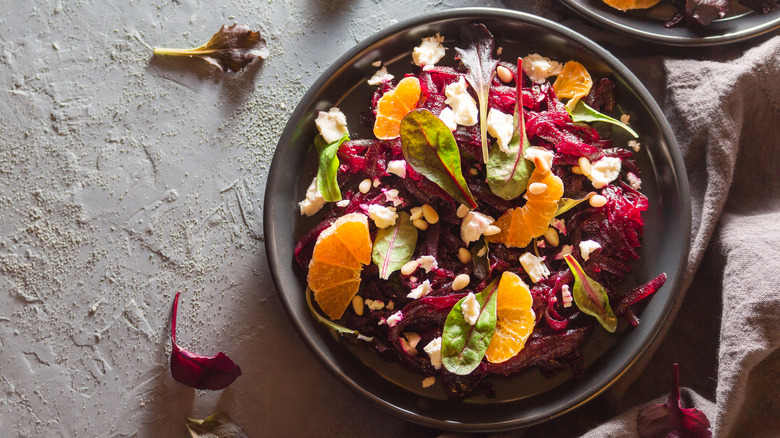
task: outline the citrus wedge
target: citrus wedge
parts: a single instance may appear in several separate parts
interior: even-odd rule
[[[529,289],[519,276],[510,272],[504,272],[499,283],[497,294],[496,312],[497,318],[496,327],[485,355],[488,361],[492,363],[498,363],[503,362],[517,355],[524,346],[535,325],[535,314],[532,308],[533,300]]]
[[[406,77],[399,82],[395,89],[387,92],[380,98],[377,104],[377,115],[373,130],[375,136],[379,139],[392,139],[400,136],[400,123],[404,116],[417,107],[421,91],[419,80],[415,77]]]

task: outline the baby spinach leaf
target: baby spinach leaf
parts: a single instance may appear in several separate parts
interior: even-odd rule
[[[400,132],[403,153],[406,160],[415,170],[435,183],[456,200],[473,208],[477,208],[477,204],[467,185],[462,173],[460,156],[458,146],[452,133],[442,120],[426,109],[415,109],[408,113],[401,121]]]
[[[220,411],[202,420],[190,418],[186,419],[187,430],[192,438],[248,438],[247,434],[240,426],[233,422],[228,414]]]
[[[342,143],[349,140],[349,136],[346,134],[338,140],[329,144],[328,145],[320,134],[315,137],[314,144],[318,154],[319,160],[317,179],[318,190],[322,195],[326,202],[333,202],[341,200],[342,196],[340,190],[337,179],[337,172],[340,164],[337,155],[338,150]]]
[[[558,208],[555,215],[556,217],[570,210],[578,205],[583,202],[588,200],[596,194],[596,192],[590,192],[584,197],[580,199],[561,198],[558,204]]]
[[[312,302],[312,291],[308,286],[306,289],[306,299],[309,310],[316,320],[326,326],[333,336],[338,340],[338,335],[347,336],[355,336],[357,339],[369,342],[373,341],[374,337],[366,337],[356,330],[349,329],[333,322],[328,319],[321,316],[315,309]]]
[[[259,31],[253,31],[246,25],[235,24],[231,26],[224,25],[206,44],[190,49],[157,48],[153,49],[155,55],[166,55],[196,57],[203,59],[221,70],[239,71],[255,59],[265,59],[269,54],[265,40],[261,36]]]
[[[442,347],[441,351],[443,364],[447,370],[457,375],[466,375],[470,373],[480,364],[491,341],[496,325],[496,294],[500,277],[497,277],[481,292],[474,296],[480,305],[480,311],[477,321],[473,326],[466,322],[462,312],[462,306],[467,297],[462,298],[453,307],[446,319],[442,334]]]
[[[490,277],[491,271],[489,255],[489,248],[487,243],[487,239],[483,237],[475,245],[470,251],[472,258],[474,275],[481,280],[486,280]]]
[[[490,151],[486,167],[488,184],[492,192],[503,199],[511,200],[519,196],[524,192],[533,169],[532,163],[524,158],[524,153],[530,145],[525,131],[524,116],[522,108],[522,80],[517,80],[517,100],[515,105],[513,118],[515,130],[508,145],[508,152],[503,152],[497,147],[493,147]],[[522,72],[522,58],[518,58],[518,72]]]
[[[607,331],[614,333],[617,327],[617,320],[610,306],[608,296],[604,287],[594,280],[587,276],[581,266],[571,254],[566,254],[564,258],[569,266],[574,275],[575,281],[572,295],[578,308],[585,313],[595,317]]]
[[[571,118],[575,122],[606,122],[621,127],[629,133],[635,138],[639,138],[639,135],[631,128],[627,125],[613,118],[599,112],[589,106],[580,100],[575,106],[574,110],[569,110],[567,105],[567,109],[570,113]]]
[[[498,61],[493,58],[494,44],[493,36],[484,25],[474,23],[461,27],[461,42],[467,45],[465,49],[456,48],[457,55],[467,70],[466,79],[475,91],[478,98],[483,161],[487,163],[489,161],[488,150],[486,117],[488,110],[488,101],[491,82],[495,74]]]
[[[388,279],[391,274],[402,267],[413,256],[418,235],[418,229],[413,225],[408,213],[404,212],[400,212],[397,220],[394,226],[378,230],[373,246],[372,253],[372,260],[379,268],[379,277],[383,279]]]

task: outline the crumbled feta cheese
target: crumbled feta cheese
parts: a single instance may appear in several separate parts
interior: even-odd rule
[[[445,103],[451,107],[455,116],[455,122],[460,125],[467,126],[472,126],[476,124],[478,120],[478,110],[476,102],[468,92],[466,82],[464,78],[460,77],[459,81],[446,86],[445,91],[446,98]]]
[[[631,140],[628,142],[628,146],[636,152],[639,152],[641,144],[635,140]]]
[[[402,311],[398,311],[393,314],[387,318],[387,324],[389,327],[393,327],[399,322],[403,319],[403,315]]]
[[[563,70],[563,65],[558,62],[549,59],[538,54],[531,54],[523,58],[523,70],[532,81],[539,83],[544,82],[545,79],[550,76],[559,74]]]
[[[561,292],[562,290],[563,306],[566,308],[571,307],[573,299],[568,285],[564,285],[563,284]]]
[[[573,246],[571,245],[563,245],[560,252],[556,255],[554,257],[555,260],[561,260],[567,255],[571,255],[573,251]]]
[[[431,386],[435,383],[436,379],[435,376],[431,376],[424,378],[422,381],[422,386],[423,388],[427,388]]]
[[[378,178],[374,178],[374,179],[372,183],[373,187],[376,188],[380,186],[381,184],[381,180]]]
[[[432,256],[428,255],[424,255],[417,259],[418,263],[419,263],[419,267],[423,268],[427,273],[434,269],[438,269],[438,263],[436,259]]]
[[[567,235],[567,230],[564,219],[560,219],[554,218],[550,220],[550,225],[563,235]]]
[[[637,175],[632,172],[627,173],[627,177],[629,181],[631,187],[636,190],[640,190],[642,181]]]
[[[398,216],[396,212],[386,207],[379,205],[374,204],[369,206],[368,211],[369,216],[375,223],[377,227],[383,229],[395,225],[396,220]]]
[[[418,299],[423,297],[427,295],[431,292],[432,288],[429,280],[425,280],[414,289],[407,295],[407,298],[414,299]]]
[[[600,244],[593,240],[588,240],[579,242],[579,246],[582,258],[586,261],[589,260],[590,254],[596,250],[602,248]]]
[[[346,134],[348,134],[346,116],[337,107],[333,107],[327,112],[320,111],[315,121],[317,127],[325,142],[329,144],[339,140]]]
[[[524,156],[525,159],[533,162],[535,156],[545,160],[548,164],[548,168],[552,166],[552,161],[554,156],[554,152],[548,149],[541,147],[535,146],[531,146],[526,149]]]
[[[371,78],[367,80],[367,83],[372,86],[375,86],[391,80],[395,77],[391,74],[389,74],[386,67],[382,66]]]
[[[469,325],[473,325],[477,322],[480,312],[480,305],[472,291],[469,293],[462,304],[462,313],[465,320]]]
[[[375,311],[381,310],[385,308],[385,303],[379,300],[373,300],[366,298],[364,301],[365,304],[370,310]]]
[[[416,348],[421,338],[422,337],[418,334],[414,332],[404,332],[403,335],[406,339],[408,343],[411,347]]]
[[[529,252],[527,252],[520,256],[519,260],[522,266],[534,283],[536,283],[550,275],[550,273],[542,258],[536,256]]]
[[[441,369],[442,365],[441,351],[442,339],[441,337],[437,337],[429,342],[423,349],[430,359],[432,366],[437,370]]]
[[[395,207],[399,206],[399,205],[403,204],[403,200],[399,196],[399,191],[396,189],[392,189],[384,190],[383,188],[383,193],[387,202],[392,202]]]
[[[306,192],[305,199],[298,203],[302,215],[311,216],[315,214],[323,207],[326,202],[321,194],[318,190],[316,177],[315,176]]]
[[[450,131],[455,131],[457,128],[457,124],[455,120],[455,114],[451,107],[446,107],[440,112],[439,119],[447,126]]]
[[[491,217],[475,211],[470,211],[465,216],[461,224],[461,238],[467,245],[472,242],[478,240],[480,237],[495,220]]]
[[[591,174],[587,176],[592,182],[593,186],[598,189],[605,187],[608,184],[616,179],[620,174],[622,160],[617,157],[602,157],[602,158],[591,164]]]
[[[402,348],[406,354],[414,356],[416,356],[418,353],[417,349],[409,344],[408,340],[402,337],[399,338],[399,343],[401,344]]]
[[[436,63],[444,57],[446,49],[441,44],[444,40],[446,38],[438,33],[436,35],[422,39],[421,45],[413,49],[412,55],[415,65],[423,67],[423,70],[429,70],[433,68]]]
[[[509,153],[508,145],[514,133],[514,123],[512,114],[506,114],[495,108],[491,108],[488,113],[486,122],[487,126],[487,132],[496,139],[500,150],[505,153]]]
[[[342,200],[338,201],[337,200],[336,205],[337,207],[344,208],[348,206],[350,202],[349,200],[345,199]]]
[[[410,211],[410,219],[413,221],[422,217],[422,208],[420,207],[412,207]]]
[[[393,174],[399,176],[401,179],[406,177],[406,160],[390,160],[387,165],[387,169],[386,169],[389,174]]]

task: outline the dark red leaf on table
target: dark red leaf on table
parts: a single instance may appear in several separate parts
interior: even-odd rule
[[[200,355],[181,348],[177,345],[175,336],[178,304],[180,292],[177,292],[174,301],[171,328],[172,349],[171,358],[171,374],[176,381],[197,389],[220,390],[228,386],[242,373],[239,366],[227,356],[222,351],[211,357]]]

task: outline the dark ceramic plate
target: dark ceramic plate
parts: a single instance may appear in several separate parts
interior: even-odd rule
[[[668,45],[687,46],[702,46],[723,44],[745,40],[780,28],[780,10],[776,9],[767,14],[761,14],[736,3],[724,18],[713,21],[710,25],[695,29],[679,24],[670,29],[663,26],[675,13],[675,9],[668,0],[663,0],[654,7],[643,10],[634,10],[623,12],[606,5],[602,0],[560,0],[567,6],[581,15],[599,25],[639,39]]]
[[[324,365],[348,386],[384,410],[408,420],[435,428],[465,431],[505,430],[541,422],[573,409],[598,395],[621,376],[643,353],[665,323],[679,291],[689,247],[690,223],[690,204],[687,179],[678,147],[663,113],[636,77],[612,55],[591,41],[570,30],[545,19],[513,11],[477,8],[451,10],[405,21],[371,36],[337,60],[313,85],[295,109],[279,141],[268,178],[265,201],[264,221],[267,255],[280,300],[302,338]],[[411,69],[411,51],[423,38],[438,33],[456,40],[460,27],[469,22],[483,22],[493,34],[506,60],[536,52],[558,60],[577,59],[596,77],[610,76],[615,80],[620,104],[629,112],[633,127],[642,134],[643,147],[637,157],[643,177],[643,190],[652,204],[644,216],[646,223],[642,259],[625,288],[647,281],[662,272],[668,273],[668,283],[640,310],[641,326],[611,335],[600,329],[585,346],[586,376],[578,381],[565,372],[549,380],[533,370],[492,381],[499,395],[493,399],[476,398],[465,401],[448,401],[439,385],[423,390],[421,377],[394,363],[382,362],[374,352],[339,343],[309,314],[305,298],[306,274],[292,260],[295,242],[320,219],[301,216],[297,205],[315,173],[316,155],[311,144],[317,133],[314,122],[317,112],[337,105],[346,113],[353,138],[371,136],[371,129],[360,126],[359,114],[368,108],[373,88],[365,82],[376,70],[372,63],[381,59],[397,77]],[[451,48],[441,65],[455,63]]]

